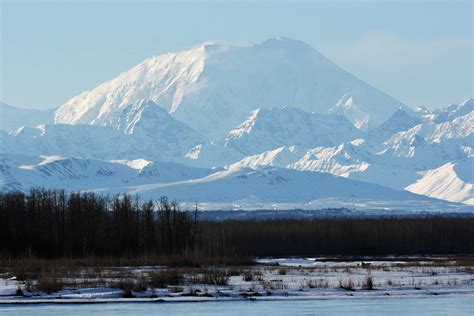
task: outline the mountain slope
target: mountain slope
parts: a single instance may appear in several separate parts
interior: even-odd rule
[[[121,111],[119,116],[115,117],[113,121],[106,123],[106,126],[113,127],[120,131],[132,136],[131,138],[139,149],[141,143],[142,149],[160,152],[160,156],[153,157],[168,157],[166,160],[174,159],[182,156],[191,148],[203,142],[203,137],[187,125],[177,121],[172,118],[167,111],[159,107],[152,101],[142,99],[128,105]]]
[[[155,162],[142,159],[105,161],[103,160],[56,156],[44,156],[34,157],[22,155],[0,154],[1,167],[0,172],[0,190],[14,190],[27,191],[32,188],[41,186],[47,188],[64,189],[69,191],[86,190],[109,190],[119,187],[122,194],[128,192],[127,186],[155,183],[164,183],[205,177],[214,172],[208,169],[194,168],[171,163]]]
[[[306,148],[312,148],[316,146],[331,146],[336,145],[342,142],[361,137],[362,133],[353,126],[344,116],[333,114],[320,114],[308,113],[296,108],[288,107],[278,108],[260,109],[252,111],[249,117],[242,123],[228,133],[225,139],[225,145],[234,149],[245,155],[250,155],[259,153],[266,150],[283,146],[296,146]]]
[[[229,130],[244,120],[248,113],[257,107],[261,108],[291,106],[297,107],[308,112],[325,113],[338,104],[342,98],[351,98],[352,109],[356,107],[359,111],[348,116],[353,124],[363,117],[365,127],[379,125],[400,107],[410,110],[398,101],[363,82],[340,68],[305,43],[284,38],[277,38],[247,47],[228,46],[217,44],[203,44],[186,51],[155,56],[150,58],[128,71],[90,91],[84,92],[68,101],[55,112],[55,122],[66,124],[89,124],[106,125],[116,120],[125,106],[141,99],[149,99],[168,111],[176,118],[210,139],[218,139],[224,137]]]
[[[335,175],[352,179],[381,185],[390,188],[400,190],[417,180],[419,177],[413,167],[406,169],[392,166],[397,163],[398,159],[390,160],[391,157],[385,156],[379,157],[374,154],[373,148],[362,139],[356,140],[331,147],[317,147],[307,150],[293,146],[289,147],[282,147],[263,152],[259,154],[246,157],[235,163],[229,165],[229,169],[244,168],[258,169],[267,166],[273,166],[298,170],[305,171],[328,173]]]
[[[300,158],[305,152],[297,147],[293,146],[287,147],[283,146],[272,150],[265,151],[261,153],[254,155],[248,156],[228,166],[228,169],[232,170],[239,169],[249,168],[250,169],[257,169],[263,166],[287,167],[287,166]]]
[[[297,207],[302,208],[339,207],[346,206],[359,209],[370,208],[382,208],[399,209],[403,207],[412,208],[449,207],[444,202],[413,194],[409,192],[389,189],[381,186],[343,178],[329,174],[313,172],[307,172],[270,167],[258,170],[241,169],[221,171],[204,178],[164,184],[156,184],[137,186],[130,189],[130,193],[148,197],[166,195],[188,203],[198,202],[200,206],[209,209],[242,208],[246,209],[271,208],[285,209]]]
[[[406,187],[406,190],[411,192],[454,202],[459,202],[467,204],[474,205],[474,159],[471,158],[466,161],[454,163],[447,163],[438,168],[425,172],[420,180]]]
[[[52,125],[40,125],[36,128],[26,127],[17,128],[9,133],[1,133],[0,137],[3,145],[1,149],[1,153],[31,155],[48,155],[69,156],[89,158],[118,159],[122,159],[127,157],[136,158],[143,158],[134,153],[131,143],[126,135],[113,130],[97,126],[81,125],[77,125],[73,126],[60,124]]]
[[[3,145],[0,152],[15,154],[36,155],[53,155],[105,159],[135,159],[142,158],[154,160],[171,161],[180,159],[193,147],[202,142],[202,136],[184,124],[176,121],[165,111],[149,100],[140,100],[125,107],[120,116],[114,121],[109,122],[115,129],[100,126],[88,125],[67,125],[63,124],[41,125],[35,128],[25,127],[18,128],[7,134],[5,133],[0,134],[0,139]]]
[[[422,121],[419,117],[413,116],[409,114],[404,110],[398,109],[389,119],[378,126],[369,132],[369,139],[377,141],[384,141],[386,140],[395,133],[405,131],[417,125],[422,123]]]

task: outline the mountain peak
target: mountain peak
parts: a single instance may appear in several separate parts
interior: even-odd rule
[[[286,37],[274,37],[263,41],[256,45],[266,46],[270,47],[271,46],[296,46],[312,48],[310,45],[302,41]]]
[[[221,52],[230,49],[234,47],[239,47],[229,44],[228,42],[215,40],[208,40],[210,41],[205,41],[198,44],[190,48],[188,51],[192,52],[193,51],[201,51],[205,53],[206,55],[209,54]]]
[[[318,52],[311,46],[303,41],[292,39],[285,37],[274,37],[276,38],[271,38],[255,45],[253,47],[260,50],[278,51],[282,51],[286,53],[297,54],[306,54],[310,53],[311,54],[316,53],[323,56]]]
[[[448,121],[453,119],[457,117],[463,116],[473,111],[474,111],[474,99],[470,98],[468,98],[460,104],[452,104],[443,109],[439,110],[436,112],[437,116],[435,120],[436,123],[440,123]]]
[[[463,107],[468,107],[473,108],[474,106],[474,100],[473,98],[470,98],[466,99],[466,100],[462,102],[460,106]]]
[[[382,140],[386,139],[395,133],[405,131],[421,123],[421,118],[410,115],[408,112],[401,108],[398,108],[387,120],[374,129],[369,133],[373,140],[374,139]]]
[[[417,120],[417,118],[410,115],[404,109],[400,108],[398,108],[392,115],[389,119],[389,121],[393,121],[402,122],[403,120],[407,120],[412,121]]]
[[[309,45],[300,41],[283,37],[269,39],[253,46],[232,46],[216,42],[206,42],[189,50],[161,55],[150,58],[126,72],[90,91],[85,92],[69,100],[55,112],[55,122],[67,124],[85,124],[106,125],[121,115],[122,110],[137,100],[149,99],[171,114],[173,118],[188,125],[209,140],[225,137],[229,130],[242,122],[257,105],[263,109],[272,107],[279,108],[285,105],[298,108],[309,113],[326,113],[346,95],[350,98],[350,108],[343,111],[352,123],[372,127],[384,121],[400,106],[404,105],[353,76],[325,58]]]

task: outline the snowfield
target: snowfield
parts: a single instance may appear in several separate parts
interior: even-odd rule
[[[145,276],[150,273],[166,267],[111,268],[83,270],[80,274],[63,281],[73,283],[57,293],[45,293],[27,290],[25,283],[10,273],[4,273],[0,282],[0,304],[57,303],[139,302],[175,302],[265,300],[302,300],[348,298],[356,299],[394,297],[422,297],[441,296],[474,297],[474,283],[471,257],[421,257],[355,258],[322,257],[318,258],[260,258],[257,266],[228,268],[219,267],[209,268],[211,272],[201,269],[177,269],[186,276],[182,285],[169,285],[163,288],[145,288],[131,292],[131,297],[124,298],[124,290],[116,287],[102,286],[109,284],[114,284],[125,275],[133,275],[137,283],[141,274]],[[222,270],[227,276],[226,284],[203,284],[196,280],[204,273],[215,273]],[[97,287],[90,287],[95,281],[103,285]],[[22,297],[18,296],[17,289],[22,289]],[[98,282],[97,275],[101,276]]]

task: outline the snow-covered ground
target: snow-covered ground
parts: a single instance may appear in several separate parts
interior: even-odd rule
[[[186,269],[175,269],[185,277],[182,284],[153,289],[149,287],[129,292],[129,298],[124,298],[124,290],[112,285],[125,276],[138,282],[154,271],[166,269],[165,267],[155,267],[87,269],[72,274],[63,280],[65,286],[60,292],[48,294],[34,291],[34,284],[29,286],[10,273],[4,273],[0,282],[0,304],[35,303],[147,302],[152,301],[172,302],[205,301],[272,300],[305,300],[310,299],[359,298],[450,296],[465,296],[474,297],[474,257],[398,257],[349,259],[322,257],[318,258],[265,258],[257,259],[258,265],[242,267],[221,267]],[[226,284],[218,285],[201,283],[202,277],[205,273],[226,275]],[[16,296],[18,289],[22,290],[23,296]],[[94,282],[102,286],[92,286]],[[68,286],[68,282],[75,285]]]

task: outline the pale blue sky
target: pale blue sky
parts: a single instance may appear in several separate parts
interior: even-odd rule
[[[207,40],[221,40],[240,43],[256,43],[272,37],[284,36],[305,41],[347,70],[369,83],[410,105],[421,105],[433,108],[459,102],[473,95],[473,1],[467,1],[277,1],[244,1],[238,2],[218,1],[194,2],[124,1],[11,1],[1,0],[1,81],[0,100],[21,107],[44,108],[57,107],[69,98],[114,77],[150,56],[159,53],[183,49]]]

